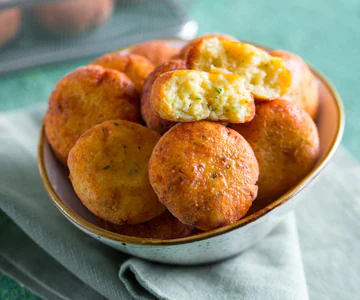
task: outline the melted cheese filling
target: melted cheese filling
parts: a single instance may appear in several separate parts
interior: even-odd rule
[[[253,113],[252,107],[253,105],[253,98],[251,93],[245,86],[245,81],[241,76],[234,74],[210,73],[191,70],[175,71],[173,77],[164,85],[165,100],[172,110],[171,114],[177,119],[187,121],[194,121],[206,119],[216,121],[229,121],[238,123],[242,123],[249,119]]]
[[[221,41],[215,38],[204,40],[199,50],[199,56],[193,66],[194,69],[206,71],[239,74],[245,78],[245,86],[252,91],[257,98],[264,99],[274,99],[280,96],[282,89],[287,89],[289,85],[286,76],[290,76],[284,62],[279,58],[271,56],[264,51],[249,44],[224,41]]]

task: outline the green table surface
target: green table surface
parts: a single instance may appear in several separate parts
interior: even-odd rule
[[[356,0],[348,0],[344,1],[336,0],[275,0],[271,1],[263,0],[217,0],[213,1],[205,0],[195,0],[190,15],[199,23],[199,34],[210,32],[223,32],[234,36],[241,40],[251,41],[290,51],[299,55],[328,77],[338,90],[344,102],[347,121],[343,142],[356,158],[360,159],[359,144],[360,127],[358,119],[360,114],[360,101],[356,98],[360,93],[359,75],[358,70],[360,66],[360,2]],[[54,85],[64,74],[89,61],[88,58],[80,60],[10,74],[6,76],[0,77],[0,111],[7,111],[38,103],[45,103]],[[0,299],[39,299],[37,297],[7,277],[0,274]]]

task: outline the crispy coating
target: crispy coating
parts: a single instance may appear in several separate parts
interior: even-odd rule
[[[255,116],[255,106],[252,93],[245,86],[245,81],[242,76],[235,74],[210,73],[194,70],[177,70],[167,72],[159,76],[156,80],[153,85],[151,97],[151,103],[153,110],[163,118],[171,121],[186,122],[190,122],[202,120],[221,121],[236,123],[241,123],[250,121]]]
[[[260,167],[260,175],[258,183],[259,190],[256,202],[263,201],[270,203],[296,184],[300,180],[313,168],[319,156],[319,138],[316,125],[307,113],[300,109],[292,102],[280,100],[266,101],[256,104],[256,116],[250,123],[244,124],[233,124],[231,127],[241,134],[249,143],[254,151]]]
[[[136,123],[122,120],[109,120],[91,128],[82,135],[70,152],[68,162],[70,173],[70,179],[76,193],[86,207],[98,217],[115,224],[135,224],[147,221],[165,212],[165,207],[160,203],[149,182],[148,171],[148,163],[153,149],[160,137],[158,133]]]
[[[179,54],[180,49],[177,47],[168,44],[167,42],[159,40],[151,40],[146,42],[139,44],[132,48],[130,52],[136,54],[141,55],[147,58],[156,66],[157,66],[172,59],[175,56]]]
[[[49,106],[46,114],[44,120],[46,136],[56,156],[62,163],[66,165],[68,154],[70,150],[75,144],[78,138],[88,129],[99,123],[103,122],[110,119],[123,119],[139,123],[141,119],[140,114],[139,100],[132,82],[127,76],[115,70],[105,69],[99,66],[87,66],[81,67],[66,75],[59,81],[49,98]]]
[[[201,121],[193,123],[178,123],[163,135],[153,151],[149,164],[149,172],[150,182],[159,198],[171,213],[183,223],[194,226],[205,231],[225,225],[236,221],[245,215],[257,193],[256,183],[259,173],[257,161],[251,148],[244,138],[234,130],[213,122]]]
[[[127,54],[127,55],[119,53],[109,53],[94,60],[91,64],[99,65],[105,68],[112,69],[122,72],[130,78],[134,84],[136,89],[139,94],[142,92],[144,81],[149,74],[154,69],[154,65],[146,58],[142,56],[134,54]]]
[[[180,53],[176,58],[184,60],[186,60],[188,54],[191,48],[199,41],[203,39],[207,39],[215,37],[218,37],[226,40],[233,41],[238,41],[237,39],[229,35],[218,33],[214,33],[216,34],[206,34],[192,40],[188,43],[181,49]]]
[[[159,216],[152,219],[146,222],[132,225],[117,225],[106,221],[99,218],[97,220],[99,226],[107,230],[123,235],[145,238],[162,239],[167,239],[184,237],[189,235],[193,232],[193,227],[182,223],[177,219],[176,219],[170,212],[166,211]]]
[[[297,106],[304,110],[315,120],[318,112],[319,98],[318,86],[317,79],[311,71],[307,64],[298,56],[294,54],[280,50],[276,50],[269,53],[272,54],[270,55],[282,58],[284,60],[287,67],[292,73],[292,83],[287,93],[283,95],[280,99],[294,102]]]
[[[144,83],[143,90],[141,98],[141,112],[143,119],[148,127],[162,134],[164,133],[174,125],[177,123],[163,119],[157,114],[153,110],[151,104],[151,93],[153,84],[158,77],[162,74],[169,71],[178,70],[182,70],[186,69],[186,63],[182,60],[171,60],[160,65],[153,70],[146,79]]]
[[[249,44],[225,40],[221,38],[212,38],[208,39],[202,39],[195,44],[190,51],[187,57],[187,68],[211,72],[219,72],[239,74],[245,78],[246,87],[252,91],[256,99],[271,100],[278,98],[286,93],[291,84],[291,72],[287,69],[284,61],[280,58],[269,55],[266,51]]]
[[[10,41],[16,36],[20,29],[22,21],[22,14],[19,8],[13,8],[11,9],[0,10],[0,47],[6,44]]]
[[[106,22],[112,15],[114,7],[114,0],[73,0],[71,1],[64,1],[53,3],[49,3],[35,6],[32,10],[33,11],[33,15],[37,22],[47,31],[58,34],[67,34],[76,35],[95,27],[99,26]]]

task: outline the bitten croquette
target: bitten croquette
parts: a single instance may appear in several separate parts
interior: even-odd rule
[[[185,122],[204,120],[218,121],[234,123],[242,123],[250,121],[255,116],[255,105],[253,95],[245,86],[245,82],[244,78],[236,74],[211,73],[193,70],[177,70],[164,73],[157,78],[152,87],[151,104],[153,109],[161,118],[172,121]]]
[[[225,40],[221,38],[211,38],[198,41],[191,49],[187,57],[187,67],[190,69],[200,70],[210,72],[234,73],[244,77],[246,87],[250,89],[254,95],[255,99],[270,100],[276,99],[285,94],[291,84],[291,72],[287,69],[284,61],[280,58],[271,56],[265,51],[259,48],[249,44]]]

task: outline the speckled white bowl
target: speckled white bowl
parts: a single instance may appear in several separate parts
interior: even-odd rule
[[[319,81],[320,97],[320,108],[317,122],[321,143],[320,158],[314,169],[294,187],[269,205],[260,208],[255,212],[232,224],[206,232],[187,237],[167,240],[131,237],[118,234],[108,231],[96,226],[96,218],[81,202],[76,195],[68,178],[69,170],[57,161],[46,139],[43,128],[41,132],[38,155],[38,163],[41,176],[45,187],[55,205],[66,218],[82,231],[103,243],[126,253],[157,262],[184,265],[201,264],[221,260],[239,253],[265,237],[283,218],[286,213],[293,209],[302,198],[302,195],[310,183],[323,169],[333,156],[341,140],[344,126],[344,114],[340,98],[335,90],[323,76],[313,70]],[[185,41],[177,40],[166,40],[171,44],[180,46],[184,45]],[[120,50],[126,52],[130,47]]]

